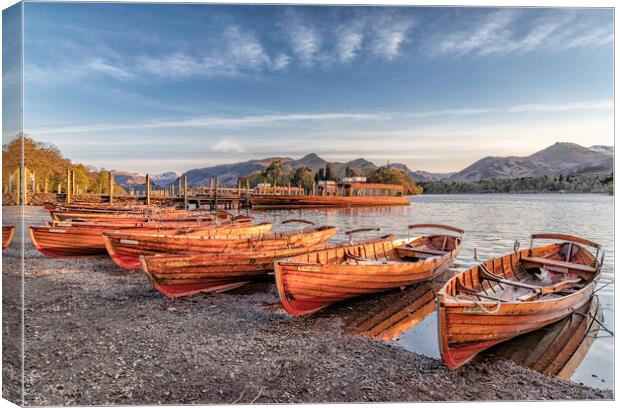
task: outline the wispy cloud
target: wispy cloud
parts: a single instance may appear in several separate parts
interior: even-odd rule
[[[434,55],[479,56],[495,54],[501,55],[516,52],[525,52],[537,49],[547,49],[559,51],[563,51],[574,48],[603,45],[613,41],[613,25],[600,23],[599,16],[584,15],[571,10],[563,11],[543,12],[533,18],[531,14],[519,9],[504,9],[487,13],[478,18],[466,21],[460,28],[435,37],[435,41],[425,44],[427,50]]]
[[[309,25],[306,25],[298,20],[296,22],[285,24],[285,34],[295,56],[305,65],[312,65],[317,62],[317,59],[320,58],[320,54],[322,43],[322,38],[317,29]]]
[[[461,116],[474,116],[492,113],[543,113],[573,111],[608,110],[613,110],[613,100],[595,100],[553,104],[523,104],[500,108],[496,107],[474,107],[443,109],[412,112],[366,112],[348,113],[344,112],[326,113],[301,113],[234,116],[212,116],[130,123],[104,124],[91,124],[33,129],[28,129],[27,133],[35,135],[97,132],[130,129],[186,128],[211,128],[228,129],[254,127],[273,126],[286,123],[295,123],[312,122],[327,123],[337,121],[382,121],[411,118],[423,118]],[[231,146],[229,142],[223,142],[222,146]]]
[[[245,151],[245,150],[241,141],[228,138],[224,138],[214,143],[211,148],[212,151],[222,153],[241,153]]]
[[[408,40],[407,34],[414,25],[413,20],[409,19],[404,19],[382,18],[379,22],[372,25],[372,31],[374,35],[371,44],[371,49],[374,54],[390,61],[393,60],[400,55],[401,48],[402,44]]]
[[[379,113],[303,113],[301,114],[261,115],[226,117],[199,117],[186,119],[164,120],[134,123],[102,124],[92,124],[34,129],[30,129],[26,132],[33,135],[48,134],[77,133],[133,129],[176,128],[192,127],[197,128],[238,128],[252,126],[276,125],[280,123],[318,121],[318,122],[348,120],[388,120],[390,116]]]

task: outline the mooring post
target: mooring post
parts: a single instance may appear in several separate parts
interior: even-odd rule
[[[62,184],[60,183],[58,183],[57,188],[57,194],[61,194],[62,190]]]
[[[180,196],[183,190],[182,185],[182,179],[180,176],[178,179],[178,193]]]
[[[151,189],[150,178],[149,174],[146,174],[146,205],[150,205],[151,203]]]
[[[71,203],[71,169],[67,169],[67,173],[66,190],[66,203]]]
[[[48,193],[48,179],[46,176],[44,183],[44,193]]]
[[[215,181],[215,188],[214,205],[214,209],[218,210],[217,209],[218,201],[218,194],[219,182],[219,178],[220,177],[216,176]]]
[[[114,175],[112,171],[110,171],[108,172],[109,178],[109,204],[112,204],[114,199],[114,185],[115,187]]]
[[[184,204],[184,208],[187,210],[189,207],[189,200],[187,188],[187,177],[185,174],[183,177],[183,186]]]

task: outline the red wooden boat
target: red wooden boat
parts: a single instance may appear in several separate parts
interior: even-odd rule
[[[277,232],[262,234],[238,234],[231,230],[231,233],[200,236],[169,236],[158,234],[136,234],[120,232],[104,232],[103,236],[109,254],[118,265],[126,269],[135,269],[140,267],[139,255],[152,255],[160,253],[181,254],[228,253],[281,249],[296,247],[309,248],[326,242],[335,235],[336,231],[334,227],[325,226],[308,228],[299,231]],[[302,221],[308,223],[308,221],[298,220],[286,220],[283,224]]]
[[[275,262],[275,273],[278,291],[284,310],[295,316],[313,313],[328,306],[332,303],[400,287],[404,287],[432,279],[447,269],[461,250],[461,237],[450,234],[438,234],[412,238],[395,240],[391,236],[378,240],[335,246],[285,259]],[[454,227],[435,224],[416,224],[408,228],[439,228],[462,234],[462,230]],[[361,232],[369,229],[360,229],[348,233]]]
[[[532,244],[535,239],[549,239],[560,241],[519,251],[516,244],[514,253],[482,263],[460,273],[448,281],[438,293],[438,323],[441,355],[446,365],[452,369],[458,368],[469,361],[481,351],[522,334],[536,330],[562,319],[590,301],[602,266],[604,255],[598,244],[582,238],[559,234],[537,234],[532,236]],[[596,256],[587,250],[585,246],[596,248]]]
[[[15,231],[15,226],[4,226],[3,224],[2,229],[2,250],[3,250],[7,249],[10,245],[13,239]]]
[[[281,259],[324,247],[326,245],[321,245],[312,248],[300,247],[251,252],[195,255],[170,255],[140,256],[142,268],[156,290],[167,297],[172,298],[192,295],[201,292],[220,292],[236,288],[256,280],[267,277],[269,273],[273,271],[274,260]]]
[[[188,218],[194,215],[198,216],[198,214],[192,214],[189,210],[180,210],[160,212],[151,212],[139,211],[135,212],[131,211],[116,212],[104,211],[62,211],[52,210],[50,212],[52,219],[60,221],[75,219],[94,219],[98,220],[107,219],[149,219],[156,218],[160,219],[173,218]],[[208,212],[203,214],[199,214],[205,217],[209,216]]]
[[[47,256],[55,258],[66,258],[90,256],[107,256],[107,252],[102,232],[107,231],[121,231],[125,233],[156,234],[167,236],[181,235],[188,236],[199,236],[213,234],[225,234],[234,232],[240,234],[259,234],[268,232],[271,228],[271,223],[263,223],[255,225],[237,224],[216,225],[211,223],[201,226],[197,224],[185,227],[172,226],[164,224],[147,223],[142,226],[125,226],[98,224],[84,224],[66,225],[58,224],[50,226],[29,226],[29,234],[34,245],[39,251]]]

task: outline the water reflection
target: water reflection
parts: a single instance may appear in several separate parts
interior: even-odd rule
[[[513,251],[514,240],[519,240],[525,247],[532,233],[547,232],[560,232],[584,237],[600,243],[607,252],[598,288],[613,280],[614,256],[613,197],[604,195],[541,195],[498,194],[494,195],[425,195],[412,197],[412,206],[406,207],[313,209],[258,211],[252,212],[256,219],[277,222],[291,217],[292,213],[299,217],[338,227],[339,231],[334,241],[345,241],[344,231],[364,227],[381,227],[380,234],[393,233],[398,236],[407,236],[406,225],[423,222],[449,224],[465,229],[462,252],[455,261],[452,273],[456,273],[481,261],[501,256]],[[360,334],[395,338],[400,345],[410,350],[433,357],[439,357],[437,330],[434,311],[421,318],[431,307],[415,303],[415,287],[401,291],[394,291],[370,298],[335,306],[325,313],[336,313],[346,321],[349,328],[357,327]],[[613,366],[611,357],[614,351],[613,339],[608,336],[590,337],[593,343],[570,379],[596,387],[613,388]],[[610,330],[614,332],[614,283],[599,290],[599,303]],[[409,306],[407,311],[389,321],[389,310],[402,310]],[[372,318],[362,312],[367,310],[379,316]],[[395,334],[397,327],[405,331],[399,335]],[[476,251],[479,261],[473,256]]]
[[[488,350],[485,354],[495,360],[509,360],[544,374],[562,379],[570,379],[587,354],[600,331],[603,318],[598,296],[594,296],[591,301],[575,312],[562,320],[537,331],[526,334]]]

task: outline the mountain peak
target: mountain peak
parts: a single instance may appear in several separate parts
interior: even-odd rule
[[[300,159],[298,160],[323,160],[315,153],[310,153],[304,156]]]

